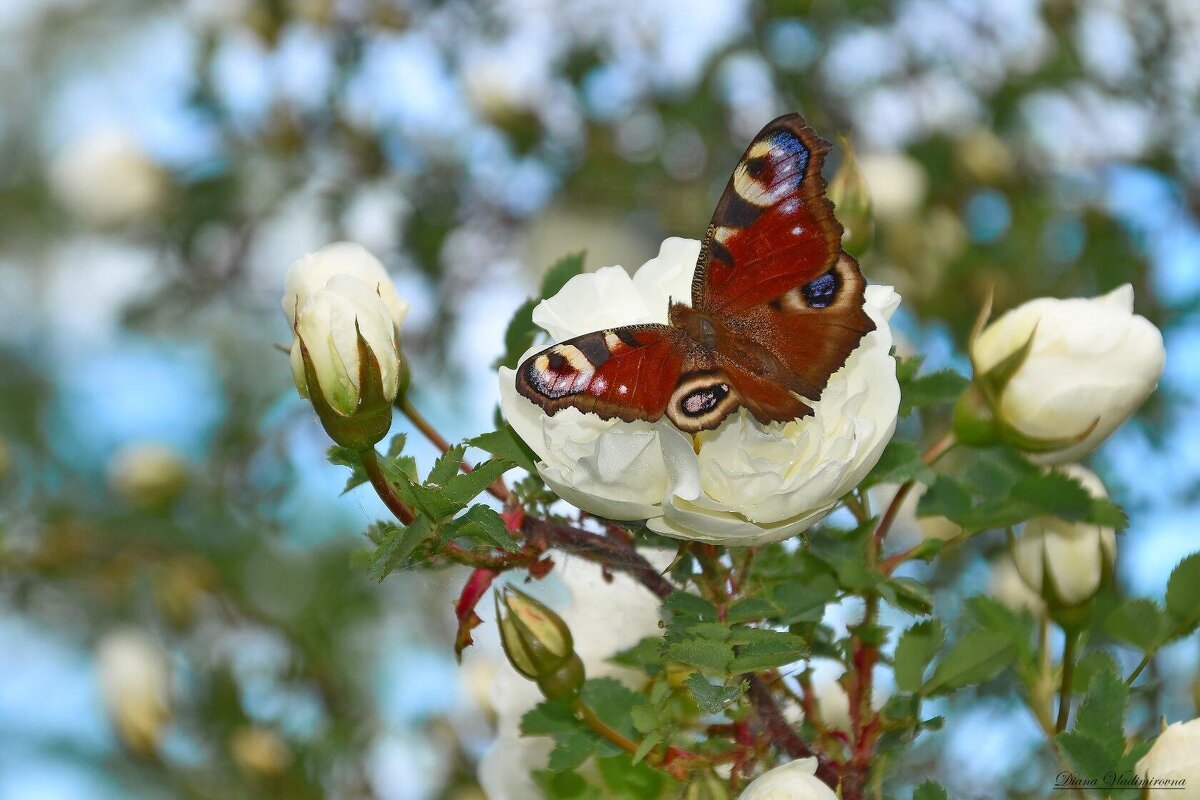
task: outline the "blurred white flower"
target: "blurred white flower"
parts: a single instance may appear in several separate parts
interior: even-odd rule
[[[1013,557],[1017,570],[1030,589],[1040,594],[1053,607],[1075,607],[1091,599],[1101,587],[1105,577],[1112,572],[1116,546],[1114,530],[1089,523],[1070,522],[1054,517],[1040,517],[1027,522],[1014,543]],[[1081,482],[1093,497],[1107,498],[1105,487],[1096,475],[1080,465],[1069,465],[1057,469]]]
[[[1166,727],[1155,741],[1151,749],[1136,765],[1136,771],[1139,777],[1162,781],[1180,780],[1184,782],[1181,795],[1178,788],[1150,788],[1145,796],[1147,800],[1200,800],[1200,719],[1194,719],[1188,722],[1177,722]]]
[[[617,520],[647,519],[649,528],[666,535],[721,544],[758,545],[791,537],[816,523],[870,471],[895,430],[899,399],[888,321],[900,299],[890,287],[868,286],[865,310],[877,326],[833,375],[810,417],[786,423],[760,424],[743,410],[731,415],[718,429],[687,436],[664,418],[655,423],[608,420],[567,407],[551,417],[516,391],[513,370],[500,369],[501,406],[508,421],[539,457],[538,472],[559,495],[581,509]],[[536,306],[533,320],[558,341],[602,328],[645,322],[665,322],[670,299],[687,302],[700,242],[672,237],[663,242],[658,256],[645,264],[632,278],[618,266],[574,277],[558,294]]]
[[[166,173],[144,151],[130,135],[118,129],[104,129],[80,137],[55,156],[51,164],[49,178],[52,191],[62,205],[85,222],[98,226],[115,226],[133,222],[150,215],[159,208],[167,188]]]
[[[288,271],[282,307],[296,335],[290,352],[293,378],[302,397],[311,397],[302,354],[302,344],[308,355],[324,401],[341,416],[353,415],[363,400],[363,366],[360,362],[359,337],[363,339],[378,365],[383,399],[389,403],[396,397],[402,377],[398,332],[409,307],[398,295],[382,264],[361,246],[343,242],[330,245],[295,262]]]
[[[230,735],[229,749],[235,763],[248,772],[266,776],[275,776],[283,772],[291,760],[291,753],[286,743],[279,734],[270,729],[255,725],[246,725],[238,728]]]
[[[1036,617],[1045,613],[1045,604],[1040,595],[1032,590],[1021,577],[1011,557],[1003,556],[992,562],[988,593],[1006,607],[1017,612],[1028,611]]]
[[[752,782],[739,796],[739,800],[837,800],[837,796],[829,786],[815,776],[817,762],[815,758],[806,758],[793,761],[768,771]]]
[[[140,754],[147,754],[154,751],[170,718],[170,670],[166,654],[156,640],[136,629],[124,629],[111,632],[102,638],[98,645],[96,657],[101,695],[110,719],[123,742],[132,750]]]
[[[924,170],[918,162],[902,152],[877,152],[858,155],[859,169],[869,188],[872,206],[875,214],[881,218],[888,219],[910,216],[924,203],[927,189],[927,180]]]
[[[1024,436],[1045,440],[1060,440],[1082,435],[1095,423],[1095,427],[1080,443],[1033,457],[1040,463],[1062,464],[1081,459],[1095,449],[1145,401],[1154,390],[1165,366],[1165,350],[1161,333],[1150,321],[1133,313],[1134,293],[1129,284],[1094,299],[1036,299],[1009,311],[988,325],[973,344],[972,357],[981,376],[1024,346],[1032,335],[1031,352],[1003,391],[998,406],[1002,421]]]
[[[158,507],[170,502],[185,488],[189,477],[188,464],[178,452],[167,445],[155,442],[134,442],[119,449],[109,461],[107,469],[108,483],[113,492],[133,505],[143,508]]]
[[[949,540],[961,535],[963,531],[961,527],[943,516],[917,517],[918,506],[928,487],[918,482],[910,491],[901,504],[889,535],[890,540],[903,546],[911,546],[921,541],[930,539]],[[889,506],[899,488],[899,484],[889,484],[874,485],[868,492],[872,505],[872,510],[882,514]]]
[[[584,664],[588,678],[614,677],[634,688],[644,676],[641,672],[608,663],[611,656],[636,644],[643,638],[659,635],[660,601],[634,579],[621,572],[616,572],[611,584],[606,582],[598,565],[565,556],[550,575],[558,574],[570,597],[569,604],[554,603],[555,608],[572,631],[576,652]],[[506,663],[498,670],[492,692],[492,703],[497,715],[497,739],[479,763],[479,780],[489,800],[531,800],[542,796],[531,776],[531,771],[545,769],[553,743],[546,737],[523,737],[520,733],[520,721],[524,714],[543,700],[536,685],[518,674]],[[657,568],[665,569],[671,561],[669,553],[643,552]]]

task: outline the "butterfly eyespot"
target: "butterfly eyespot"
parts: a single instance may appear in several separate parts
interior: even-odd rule
[[[814,309],[822,309],[831,305],[834,301],[840,285],[839,279],[834,271],[830,271],[809,282],[802,287],[802,292],[810,307]]]
[[[729,388],[727,384],[712,384],[694,390],[680,400],[681,409],[686,415],[696,417],[705,415],[715,409],[729,393]]]
[[[746,162],[747,173],[752,177],[756,179],[761,177],[767,165],[765,155],[751,159]]]

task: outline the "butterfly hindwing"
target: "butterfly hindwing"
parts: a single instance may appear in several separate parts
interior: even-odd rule
[[[808,283],[833,267],[838,257],[843,229],[834,216],[832,203],[825,197],[826,184],[821,171],[829,146],[795,113],[771,121],[755,138],[738,163],[718,203],[704,242],[692,284],[693,308],[712,313],[733,313],[773,299],[789,290]]]

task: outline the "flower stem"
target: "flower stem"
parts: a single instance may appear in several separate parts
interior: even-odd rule
[[[411,524],[416,518],[414,513],[396,494],[383,471],[376,451],[373,446],[360,451],[360,460],[373,488],[390,511],[405,525]]]
[[[603,738],[631,755],[637,751],[638,744],[607,724],[585,703],[577,697],[572,706],[582,721]]]
[[[1058,712],[1055,730],[1061,733],[1066,729],[1069,719],[1071,702],[1072,684],[1079,633],[1074,631],[1066,631],[1064,644],[1061,681]]]
[[[915,481],[910,480],[901,485],[887,508],[874,532],[867,556],[869,564],[873,566],[877,563],[885,539],[899,514],[901,507],[915,486]],[[934,464],[956,446],[957,442],[952,431],[939,438],[923,455],[922,460],[929,465]]]
[[[451,449],[451,445],[437,430],[412,404],[406,396],[397,403],[399,409],[428,440],[443,453]],[[488,492],[502,502],[507,503],[511,497],[511,493],[502,478],[498,478],[488,486]],[[472,472],[472,467],[465,460],[459,466],[464,473]]]

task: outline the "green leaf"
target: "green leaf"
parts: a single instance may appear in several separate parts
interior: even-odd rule
[[[368,482],[369,478],[362,466],[360,457],[354,449],[338,445],[334,445],[328,449],[326,456],[329,463],[336,466],[343,466],[349,468],[351,472],[343,489],[342,495]]]
[[[614,800],[651,800],[660,796],[666,787],[668,779],[667,774],[639,762],[641,760],[623,753],[613,757],[598,759],[597,763],[602,780],[611,793]]]
[[[500,458],[495,458],[478,465],[469,473],[456,474],[445,486],[447,496],[462,508],[481,493],[486,490],[489,485],[511,468],[512,463],[506,459]]]
[[[706,714],[718,714],[735,701],[744,690],[742,685],[728,686],[710,684],[699,671],[690,675],[684,682],[691,692],[702,712]]]
[[[779,620],[781,624],[789,625],[805,622],[818,622],[823,618],[825,606],[836,597],[838,590],[837,582],[832,575],[822,574],[802,583],[798,581],[780,584],[772,589],[771,598],[781,609]]]
[[[750,598],[734,603],[726,612],[726,623],[733,624],[747,622],[772,617],[779,613],[779,608],[773,604],[761,598]]]
[[[549,267],[543,276],[540,289],[540,295],[542,299],[547,299],[558,293],[566,284],[569,280],[583,272],[586,251],[579,252],[566,255]]]
[[[934,599],[932,593],[926,585],[918,581],[908,578],[891,578],[881,583],[878,589],[879,593],[894,606],[913,615],[926,615],[932,613]]]
[[[744,628],[739,627],[733,630],[730,641],[736,648],[736,654],[730,662],[727,668],[730,673],[737,674],[790,664],[808,655],[808,644],[802,637],[789,633],[764,629]]]
[[[948,800],[948,795],[945,789],[939,784],[932,780],[928,780],[919,785],[915,790],[913,796],[913,800]]]
[[[1037,513],[1056,517],[1069,521],[1082,521],[1086,519],[1091,507],[1092,497],[1079,481],[1061,472],[1048,472],[1032,474],[1020,480],[1012,489],[1012,497],[1029,504]]]
[[[1111,768],[1122,756],[1125,749],[1124,716],[1128,690],[1123,679],[1119,675],[1111,658],[1105,658],[1103,664],[1093,672],[1083,703],[1079,707],[1073,731],[1094,741],[1107,756]]]
[[[646,637],[630,648],[621,651],[612,656],[609,661],[615,664],[641,669],[650,674],[656,674],[662,670],[662,658],[663,640],[658,637]]]
[[[533,322],[531,314],[539,301],[530,298],[517,308],[506,329],[504,336],[505,353],[495,362],[496,367],[507,367],[514,370],[518,365],[522,355],[531,348],[540,330]]]
[[[1105,620],[1105,626],[1110,635],[1118,641],[1132,645],[1144,651],[1152,650],[1158,646],[1166,632],[1166,620],[1163,612],[1155,602],[1142,598],[1138,598],[1125,601],[1115,608]]]
[[[510,425],[505,424],[495,431],[481,435],[467,441],[467,444],[509,461],[532,474],[536,474],[536,468],[537,456],[516,433]]]
[[[514,552],[520,549],[520,545],[509,533],[503,520],[496,511],[485,505],[477,504],[470,507],[465,514],[453,520],[447,528],[447,538],[463,536],[486,545],[495,546],[510,552]]]
[[[637,733],[632,722],[631,714],[634,707],[643,703],[645,697],[631,690],[614,678],[587,679],[579,697],[591,710],[607,724],[631,739],[636,737]],[[619,750],[605,753],[603,748],[598,748],[599,755],[615,755]]]
[[[912,380],[902,386],[900,416],[908,416],[914,409],[941,404],[950,404],[956,401],[969,384],[969,379],[952,370],[947,369],[931,373]]]
[[[1008,636],[987,629],[977,629],[969,632],[953,646],[949,653],[938,663],[932,675],[921,690],[926,694],[948,692],[969,685],[985,681],[1003,671],[1014,657],[1015,648]]]
[[[918,693],[924,680],[924,672],[941,646],[944,638],[944,632],[940,623],[934,619],[919,623],[906,630],[899,640],[894,657],[894,668],[896,684],[902,691]]]
[[[728,643],[706,639],[692,639],[668,644],[665,653],[667,660],[702,668],[718,674],[724,674],[733,656],[732,649]]]
[[[1056,741],[1078,773],[1082,776],[1102,776],[1113,770],[1114,764],[1102,746],[1094,740],[1087,736],[1074,731],[1069,731],[1060,734],[1056,737]]]
[[[532,774],[546,800],[604,800],[604,796],[599,789],[591,785],[584,777],[574,770],[566,770],[559,772],[548,770],[536,770]]]
[[[654,747],[662,741],[663,737],[661,733],[655,732],[645,737],[640,743],[637,749],[633,755],[633,763],[638,764],[652,751]]]
[[[1167,585],[1166,608],[1174,623],[1175,630],[1181,635],[1189,633],[1200,624],[1200,553],[1194,553],[1179,563],[1172,572]]]
[[[960,481],[945,475],[939,475],[918,502],[917,516],[921,517],[934,516],[944,516],[956,521],[970,510],[972,505],[970,492]]]
[[[526,736],[549,736],[556,742],[547,766],[554,772],[575,769],[598,750],[599,739],[587,726],[576,718],[572,709],[568,703],[545,701],[526,713],[521,720],[521,733]]]
[[[413,523],[403,528],[398,528],[384,541],[378,546],[374,555],[369,573],[374,580],[381,581],[394,570],[406,562],[416,549],[420,545],[433,536],[434,530],[428,518],[419,516]]]
[[[707,600],[697,595],[687,592],[677,591],[667,597],[662,604],[667,608],[681,615],[703,621],[715,621],[718,617],[716,606]]]
[[[460,467],[466,449],[465,445],[460,444],[452,447],[445,452],[438,458],[426,479],[426,483],[440,486],[444,486],[459,473]]]
[[[901,484],[911,480],[916,480],[927,485],[933,483],[937,476],[922,458],[922,453],[915,443],[894,438],[886,447],[875,466],[860,486],[865,489],[878,484],[889,483]]]
[[[845,589],[852,592],[856,592],[871,588],[882,580],[882,576],[868,568],[859,555],[838,559],[835,564],[838,582]]]

